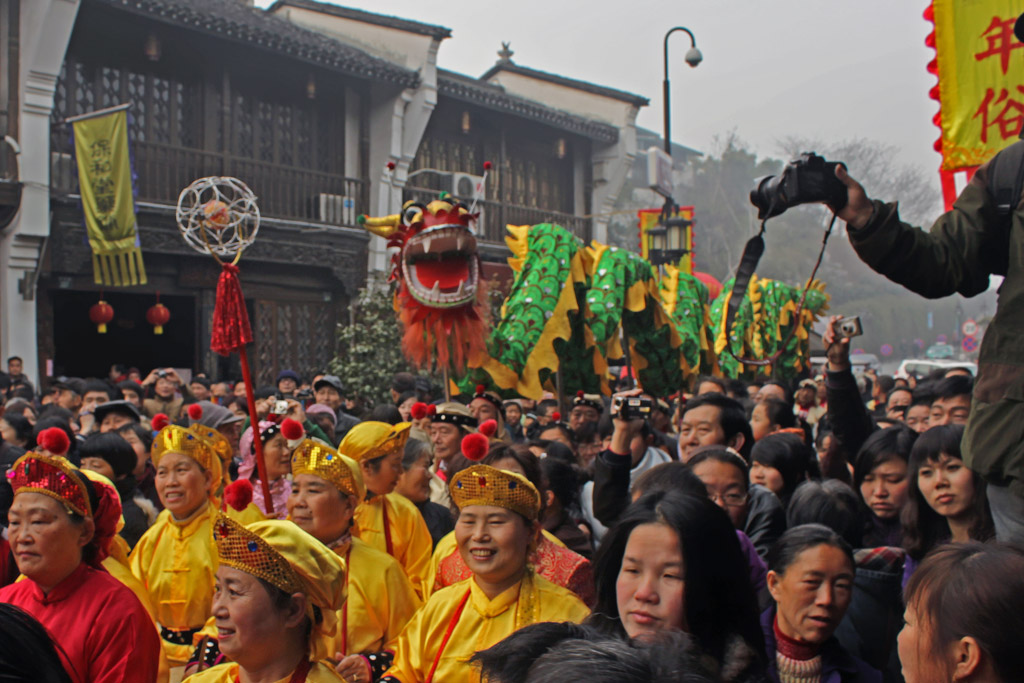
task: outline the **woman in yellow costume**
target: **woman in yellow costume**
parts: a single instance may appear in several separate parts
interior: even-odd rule
[[[375,680],[389,667],[393,658],[393,642],[422,603],[396,559],[352,536],[354,512],[365,494],[360,466],[355,461],[316,441],[307,438],[294,450],[292,458],[292,493],[287,505],[289,519],[345,559],[347,570],[347,599],[338,614],[339,628],[327,645],[328,654],[337,663],[336,670],[351,683]]]
[[[212,528],[217,512],[213,493],[221,483],[222,464],[211,443],[194,431],[175,425],[163,427],[154,439],[150,454],[156,469],[155,485],[164,509],[130,554],[131,571],[146,588],[155,611],[165,652],[171,667],[184,666],[192,652],[193,636],[203,626],[210,614],[217,560]]]
[[[479,680],[478,671],[467,662],[474,653],[487,648],[527,625],[548,621],[580,622],[590,611],[573,593],[534,574],[527,561],[532,546],[536,544],[540,531],[539,521],[540,497],[536,488],[523,476],[484,465],[473,465],[455,475],[450,483],[451,497],[460,510],[455,532],[459,551],[472,571],[471,577],[434,593],[398,638],[394,664],[382,680],[391,683],[426,683]]]
[[[345,562],[334,552],[289,521],[269,520],[244,526],[221,514],[214,523],[211,538],[215,538],[220,565],[217,571],[213,610],[221,651],[232,660],[187,678],[190,683],[251,683],[255,681],[278,681],[282,683],[328,683],[342,680],[329,665],[321,661],[328,655],[324,646],[337,627],[337,610],[345,603]]]
[[[418,509],[406,497],[393,492],[402,471],[401,463],[411,424],[401,423],[394,425],[373,421],[365,421],[352,428],[339,445],[338,451],[359,463],[366,493],[355,512],[356,536],[367,544],[394,557],[400,564],[421,600],[428,592],[427,585],[433,543],[428,528]]]

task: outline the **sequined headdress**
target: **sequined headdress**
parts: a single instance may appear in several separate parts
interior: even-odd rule
[[[301,583],[287,560],[258,535],[221,513],[214,526],[214,539],[216,543],[220,564],[234,568],[262,579],[289,594],[303,591]]]
[[[219,485],[222,475],[221,459],[212,443],[195,431],[175,425],[169,425],[160,430],[154,439],[151,448],[151,457],[154,465],[158,465],[161,457],[165,454],[170,452],[184,454],[195,460],[198,464],[211,474],[212,482],[211,487]]]
[[[476,505],[496,506],[513,511],[530,520],[537,520],[540,508],[540,497],[538,491],[526,478],[521,475],[485,465],[474,465],[457,473],[452,479],[449,487],[452,499],[460,510],[467,506]]]
[[[402,453],[408,440],[411,423],[404,422],[393,425],[387,423],[374,421],[365,421],[353,427],[346,435],[338,447],[338,451],[360,463],[395,453]]]
[[[356,496],[360,502],[365,496],[365,489],[359,464],[354,460],[319,442],[307,438],[302,441],[294,451],[292,457],[292,475],[312,474],[329,482],[344,493]]]
[[[234,455],[234,449],[228,439],[220,432],[215,428],[196,422],[191,425],[189,429],[208,441],[211,448],[220,461],[224,485],[231,484],[228,466]]]
[[[38,493],[51,497],[64,505],[70,511],[83,517],[92,516],[89,492],[77,468],[63,457],[53,457],[30,452],[17,460],[7,473],[8,478],[15,495],[22,492]]]

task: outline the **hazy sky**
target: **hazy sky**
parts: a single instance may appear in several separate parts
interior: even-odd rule
[[[834,140],[863,137],[895,145],[901,150],[900,159],[933,174],[937,188],[939,156],[932,148],[939,131],[931,121],[938,104],[926,95],[935,80],[924,68],[934,53],[923,43],[932,26],[921,17],[929,2],[922,0],[629,0],[533,0],[493,1],[352,0],[338,4],[450,27],[454,35],[440,45],[439,62],[442,67],[478,77],[494,63],[501,41],[510,41],[516,63],[641,94],[652,100],[639,114],[639,125],[662,131],[662,38],[668,29],[679,24],[693,30],[705,61],[693,70],[682,59],[690,44],[684,32],[672,35],[669,54],[674,140],[706,152],[714,149],[714,138],[733,130],[759,154],[779,156],[777,140],[790,134]],[[269,6],[269,0],[256,0],[259,6]]]

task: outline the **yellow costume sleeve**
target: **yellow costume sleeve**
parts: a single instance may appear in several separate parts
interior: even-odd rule
[[[365,501],[358,506],[355,514],[356,530],[360,539],[382,552],[387,552],[387,536],[384,532],[384,505],[387,510],[393,556],[401,565],[417,594],[421,599],[430,592],[427,585],[430,568],[432,541],[427,525],[419,511],[409,500],[400,494],[392,493]]]
[[[217,553],[212,534],[212,521],[217,509],[209,504],[186,522],[176,522],[166,510],[161,512],[153,526],[145,533],[133,550],[129,558],[132,573],[144,587],[155,611],[158,625],[176,631],[185,631],[201,628],[211,614],[215,572],[218,564]],[[169,643],[165,640],[162,645],[172,667],[187,663],[192,650],[191,643],[181,645]]]
[[[469,658],[476,652],[492,646],[520,628],[533,623],[548,621],[570,621],[578,623],[589,615],[589,609],[571,592],[529,572],[524,580],[493,599],[488,599],[471,578],[435,592],[401,634],[396,644],[394,664],[386,673],[405,683],[424,683],[436,658],[438,662],[433,681],[460,681],[479,682],[479,670],[469,664]],[[438,658],[438,652],[455,614],[464,599],[465,605],[446,645]]]
[[[184,682],[193,683],[235,683],[239,678],[239,666],[235,663],[225,663],[195,674],[184,679]],[[343,680],[331,667],[323,663],[314,663],[306,678],[307,683],[336,683]],[[287,683],[291,679],[290,675],[274,683]]]

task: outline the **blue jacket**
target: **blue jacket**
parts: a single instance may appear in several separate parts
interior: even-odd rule
[[[882,683],[882,677],[880,673],[855,657],[848,654],[834,637],[826,642],[821,650],[822,664],[821,683]],[[776,683],[780,683],[776,662],[776,643],[773,627],[775,608],[771,607],[761,615],[761,624],[766,646],[768,679]]]

